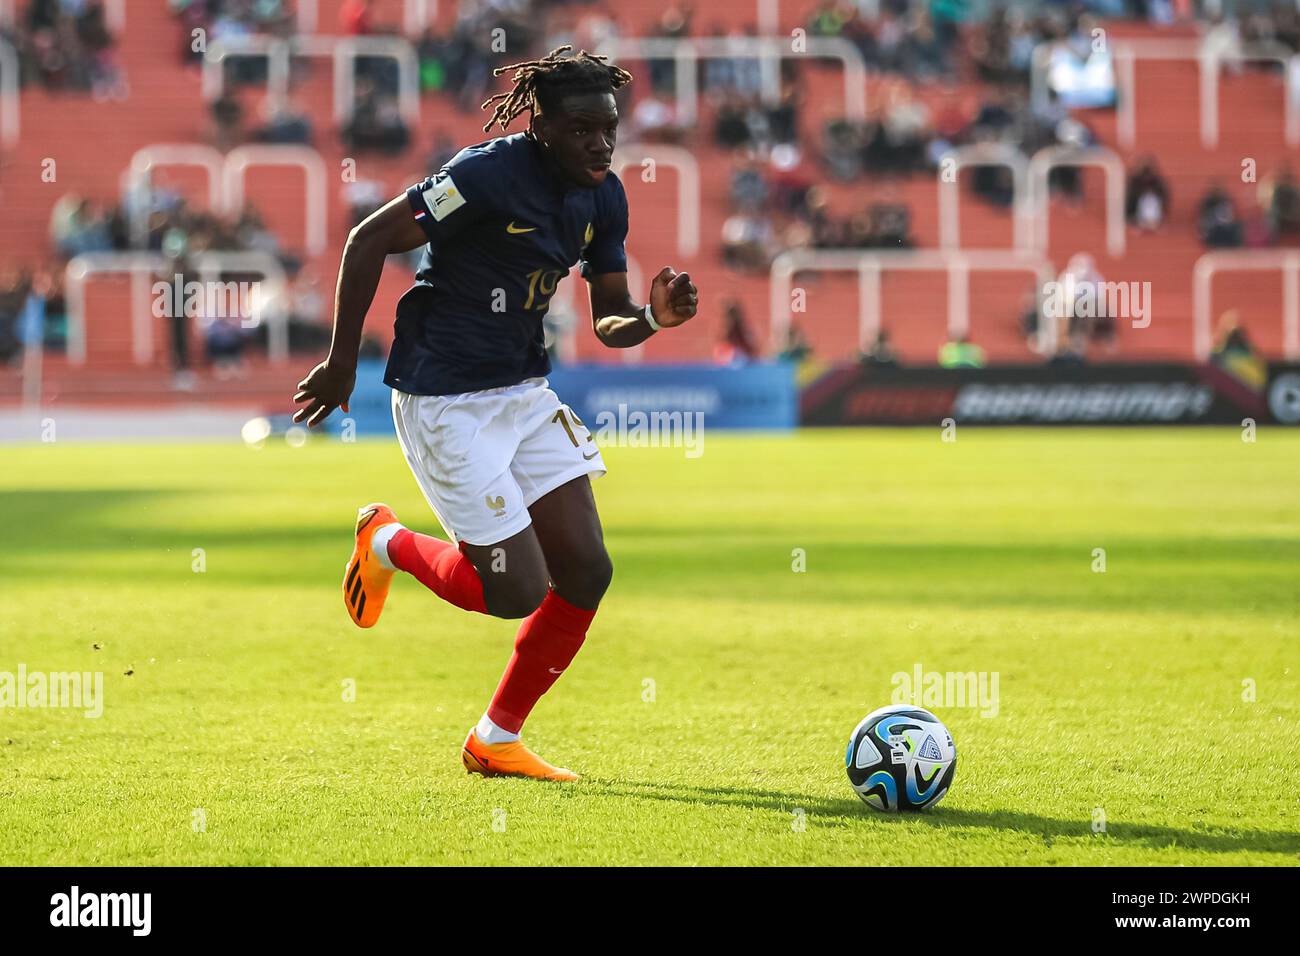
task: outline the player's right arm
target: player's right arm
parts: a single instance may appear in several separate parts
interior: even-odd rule
[[[292,416],[295,424],[306,420],[309,427],[317,424],[340,406],[347,412],[347,403],[353,389],[364,321],[375,295],[386,257],[391,254],[408,252],[430,241],[420,225],[412,216],[408,196],[404,193],[371,215],[351,231],[344,249],[337,285],[331,346],[326,360],[315,367],[299,384],[293,401],[304,404]]]

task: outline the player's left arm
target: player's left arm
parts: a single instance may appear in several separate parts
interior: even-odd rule
[[[611,272],[590,276],[590,296],[595,334],[602,344],[612,348],[628,348],[642,343],[657,331],[646,319],[646,306],[636,304],[630,295],[626,272]],[[664,267],[653,280],[650,293],[649,309],[655,324],[661,328],[670,328],[682,325],[697,313],[698,291],[687,273],[678,273],[670,267]]]

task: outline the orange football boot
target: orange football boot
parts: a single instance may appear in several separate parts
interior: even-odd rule
[[[356,539],[352,556],[346,564],[342,587],[345,605],[354,622],[361,628],[370,628],[377,622],[387,597],[394,572],[384,567],[372,552],[371,545],[374,533],[378,528],[397,521],[395,514],[388,506],[380,503],[373,503],[359,509],[356,527]]]
[[[570,782],[579,780],[580,776],[569,770],[553,766],[536,755],[519,741],[506,743],[488,744],[479,739],[474,729],[471,729],[463,747],[462,761],[468,773],[478,773],[485,777],[510,776],[556,781]]]

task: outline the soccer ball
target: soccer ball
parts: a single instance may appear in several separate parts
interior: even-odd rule
[[[951,734],[935,716],[925,709],[909,705],[891,705],[872,712],[852,731],[846,755],[846,768],[852,788],[868,806],[880,811],[920,810],[938,803],[952,786],[957,762],[957,755]]]

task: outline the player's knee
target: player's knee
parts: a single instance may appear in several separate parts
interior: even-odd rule
[[[564,572],[562,579],[556,582],[558,593],[567,600],[581,607],[593,608],[598,605],[610,586],[613,574],[613,565],[608,553],[602,549],[599,554]]]
[[[485,603],[489,614],[496,617],[508,619],[521,619],[533,613],[540,605],[547,592],[547,584],[541,580],[515,580],[502,583],[501,587],[485,590]]]

